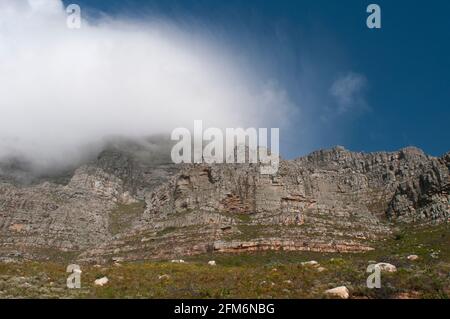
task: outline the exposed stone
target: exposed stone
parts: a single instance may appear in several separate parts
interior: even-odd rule
[[[333,297],[344,299],[348,299],[349,297],[349,292],[348,288],[344,286],[340,286],[332,289],[326,290],[325,293],[326,294]]]
[[[396,266],[393,265],[388,263],[379,263],[375,265],[375,267],[379,267],[381,271],[390,272],[390,273],[394,272],[398,271],[397,270]]]
[[[109,147],[94,160],[81,166],[66,176],[39,179],[32,183],[23,183],[24,177],[18,170],[22,169],[25,175],[28,171],[26,165],[0,164],[0,260],[13,259],[45,259],[50,251],[58,252],[57,256],[65,253],[78,254],[80,260],[101,263],[120,258],[124,260],[151,259],[167,259],[204,253],[234,253],[273,250],[288,251],[340,252],[364,252],[372,249],[369,242],[388,237],[393,231],[392,223],[405,222],[434,223],[447,221],[450,217],[449,176],[450,154],[439,158],[428,156],[416,148],[407,148],[397,152],[353,153],[341,147],[318,151],[294,160],[281,160],[279,172],[274,176],[260,175],[259,164],[219,164],[173,165],[168,158],[162,160],[150,150],[140,145]]]
[[[102,286],[106,285],[109,281],[110,280],[106,277],[101,277],[103,278],[96,279],[94,282],[95,285],[98,286]]]
[[[158,278],[160,280],[166,280],[170,279],[170,276],[167,274],[162,274],[164,275],[159,275]]]
[[[303,266],[319,266],[319,263],[317,261],[311,260],[313,261],[303,262],[300,264]]]

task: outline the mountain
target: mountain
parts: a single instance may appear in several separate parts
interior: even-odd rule
[[[261,175],[258,164],[216,164],[174,165],[162,152],[137,143],[110,145],[91,161],[58,176],[42,176],[31,182],[24,182],[26,165],[18,165],[13,162],[0,165],[0,260],[18,259],[51,260],[67,259],[98,263],[116,260],[166,259],[211,252],[228,253],[270,250],[330,252],[359,252],[371,250],[373,243],[391,235],[400,224],[434,224],[448,221],[450,217],[450,153],[438,158],[427,155],[417,148],[409,147],[396,152],[354,153],[340,147],[319,151],[294,160],[281,160],[277,176]]]

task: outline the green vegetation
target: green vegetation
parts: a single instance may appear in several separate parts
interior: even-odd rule
[[[255,239],[261,237],[263,237],[265,233],[269,230],[270,230],[270,226],[262,225],[248,225],[242,224],[244,225],[238,225],[238,229],[241,233],[237,235],[233,235],[231,239],[244,240],[248,240]]]
[[[297,252],[270,252],[234,255],[210,254],[186,258],[186,263],[181,264],[159,261],[149,261],[97,266],[91,265],[82,265],[82,289],[66,289],[66,264],[46,262],[25,262],[13,264],[0,264],[0,297],[41,297],[50,298],[71,297],[94,298],[301,298],[325,298],[324,290],[344,285],[349,288],[352,298],[450,298],[450,226],[447,224],[438,226],[422,228],[412,227],[402,229],[401,236],[394,235],[388,239],[371,244],[377,249],[366,253],[352,254]],[[372,261],[393,263],[398,268],[397,273],[382,273],[382,288],[370,290],[366,286],[366,268]],[[102,287],[95,287],[94,280],[107,275],[109,283]],[[301,266],[302,261],[317,260],[324,269],[311,266]],[[408,260],[407,256],[412,254],[418,255],[419,259],[415,261]],[[208,260],[216,260],[217,266],[206,265]]]
[[[167,227],[157,232],[157,235],[158,237],[161,236],[171,233],[177,230],[177,228],[175,227]]]
[[[131,226],[131,222],[141,215],[142,215],[145,209],[145,202],[139,201],[140,202],[129,204],[118,204],[117,207],[110,212],[110,217],[109,230],[111,234],[117,234],[127,229]]]
[[[231,218],[236,219],[241,222],[243,223],[247,223],[251,222],[251,215],[247,213],[234,213],[224,212],[220,212],[221,215]]]

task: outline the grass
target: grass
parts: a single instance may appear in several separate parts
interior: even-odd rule
[[[131,222],[141,215],[142,215],[145,209],[145,202],[140,201],[135,203],[129,204],[118,204],[117,207],[110,212],[109,225],[109,230],[111,234],[115,235],[122,232],[127,229],[131,226]]]
[[[246,213],[237,213],[221,212],[220,214],[226,217],[237,219],[239,222],[243,223],[247,223],[251,222],[252,219],[250,214]]]
[[[324,290],[343,285],[349,288],[352,298],[443,298],[448,299],[450,294],[450,226],[445,224],[440,226],[422,228],[412,227],[401,229],[401,236],[394,236],[383,241],[371,243],[377,249],[366,253],[350,254],[299,252],[269,252],[237,255],[211,254],[185,258],[186,264],[177,264],[166,262],[135,262],[118,265],[110,264],[97,267],[93,265],[82,265],[82,289],[66,289],[65,281],[68,275],[65,271],[66,265],[61,263],[45,262],[25,262],[14,264],[0,264],[0,297],[59,298],[63,297],[100,298],[326,298]],[[393,263],[399,270],[394,273],[382,273],[382,288],[370,290],[366,286],[366,268],[372,261]],[[314,267],[301,265],[302,261],[317,260],[325,270],[320,272]],[[94,280],[107,275],[110,281],[105,287],[94,287]],[[419,256],[419,261],[408,261],[407,255],[415,254]],[[206,263],[210,260],[215,260],[218,266],[210,266]]]
[[[175,227],[167,227],[157,232],[157,235],[158,237],[163,236],[167,234],[171,233],[177,230],[177,228]]]

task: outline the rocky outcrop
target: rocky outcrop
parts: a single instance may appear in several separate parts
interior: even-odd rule
[[[448,154],[442,158],[433,161],[418,175],[405,181],[399,185],[387,211],[389,217],[405,221],[424,220],[430,220],[449,218],[450,205],[449,196],[450,190]]]
[[[5,177],[0,179],[0,258],[54,258],[54,251],[71,254],[82,260],[106,261],[115,258],[132,259],[169,258],[208,252],[238,252],[268,250],[330,251],[353,252],[370,250],[371,242],[390,234],[394,222],[419,222],[426,223],[447,221],[450,216],[449,201],[449,179],[450,153],[438,158],[427,156],[417,148],[407,148],[397,152],[361,153],[350,152],[341,147],[321,151],[290,161],[282,160],[277,175],[261,175],[258,164],[173,165],[167,158],[154,156],[151,150],[137,146],[125,149],[118,147],[108,148],[94,160],[74,170],[66,183],[57,183],[51,179],[32,184],[24,184]]]
[[[263,239],[251,241],[241,241],[219,242],[214,242],[214,251],[225,253],[230,253],[253,252],[272,250],[275,251],[301,251],[320,252],[324,253],[329,252],[341,252],[343,253],[369,251],[373,248],[352,242],[343,243],[339,244],[290,240],[282,240],[274,238],[266,238],[268,239]]]

